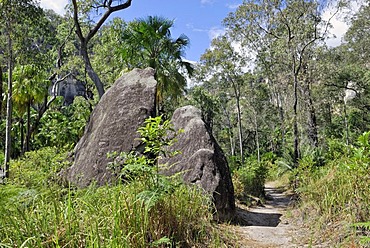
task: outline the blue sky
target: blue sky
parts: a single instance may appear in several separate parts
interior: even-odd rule
[[[184,34],[188,36],[190,40],[190,45],[186,52],[185,58],[192,61],[199,61],[200,57],[210,45],[210,41],[216,36],[223,32],[222,20],[242,2],[242,0],[232,0],[228,1],[222,0],[133,0],[131,7],[113,15],[114,16],[119,16],[126,21],[130,21],[136,18],[145,17],[151,15],[158,15],[169,19],[174,20],[174,27],[172,30],[172,36],[176,39],[179,35]],[[41,0],[41,6],[45,8],[51,8],[60,14],[64,13],[64,7],[68,0]]]
[[[198,61],[200,56],[209,46],[212,38],[223,32],[222,21],[227,15],[227,14],[235,9],[242,1],[234,0],[231,1],[219,0],[139,0],[134,0],[131,7],[120,12],[119,15],[126,20],[131,20],[138,17],[143,17],[151,15],[158,15],[175,21],[172,36],[175,38],[182,34],[184,34],[188,36],[190,40],[190,46],[186,52],[186,59],[194,61]]]
[[[175,21],[172,35],[175,39],[181,34],[187,35],[190,40],[190,46],[186,51],[185,59],[198,62],[200,57],[210,45],[211,39],[224,32],[224,28],[222,25],[222,21],[228,14],[236,9],[238,5],[242,3],[242,0],[133,0],[131,7],[114,14],[113,16],[119,16],[126,21],[130,21],[136,18],[146,17],[150,15],[158,15]],[[349,26],[342,20],[335,18],[332,21],[333,27],[331,33],[336,35],[336,38],[329,39],[326,43],[330,46],[338,46],[344,33],[345,33]],[[40,0],[42,7],[52,9],[63,16],[64,11],[64,7],[68,2],[68,0]],[[331,15],[331,10],[325,10],[322,18],[327,20]]]

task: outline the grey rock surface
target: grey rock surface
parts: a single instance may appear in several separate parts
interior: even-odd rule
[[[186,106],[175,110],[171,121],[174,126],[175,130],[183,129],[185,131],[177,137],[178,141],[169,149],[172,151],[180,151],[181,154],[173,157],[163,159],[160,163],[168,163],[167,168],[162,173],[168,175],[181,174],[185,182],[198,185],[208,193],[212,195],[215,206],[217,210],[217,217],[222,220],[232,218],[235,212],[235,207],[234,190],[227,161],[221,149],[201,118],[201,114],[200,110],[192,106]]]
[[[144,120],[155,114],[155,103],[156,87],[157,83],[154,78],[154,70],[150,68],[145,69],[135,69],[119,78],[103,96],[100,101],[91,114],[90,119],[83,136],[74,149],[74,163],[65,173],[66,179],[77,186],[84,187],[94,182],[98,185],[103,185],[111,182],[113,175],[111,171],[107,169],[107,165],[111,160],[107,158],[107,153],[112,152],[130,151],[137,148],[141,143],[136,139],[140,137],[137,132],[138,128],[144,124]]]

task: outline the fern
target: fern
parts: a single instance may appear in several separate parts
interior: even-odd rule
[[[365,235],[362,235],[360,241],[362,245],[370,244],[370,222],[363,222],[359,223],[356,223],[351,226],[355,227],[357,229],[361,229]]]

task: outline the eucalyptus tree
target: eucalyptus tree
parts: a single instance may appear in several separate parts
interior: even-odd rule
[[[4,65],[6,62],[4,55],[6,50],[6,43],[4,35],[0,35],[0,123],[3,119],[3,102],[4,84],[4,73],[6,69]],[[2,30],[1,27],[0,30]]]
[[[343,45],[347,52],[347,57],[351,63],[355,63],[364,66],[368,69],[370,68],[369,58],[370,54],[370,22],[369,18],[370,14],[370,4],[368,0],[367,2],[363,4],[355,15],[350,18],[349,28],[346,33],[344,37],[344,43]]]
[[[220,99],[218,95],[211,92],[203,86],[196,86],[192,88],[191,87],[190,93],[189,91],[192,100],[191,104],[195,105],[196,106],[201,110],[202,118],[207,126],[211,132],[213,131],[213,127],[221,111],[220,106]]]
[[[197,64],[195,71],[195,80],[202,83],[191,88],[190,89],[186,97],[187,103],[196,106],[201,110],[202,118],[221,146],[224,152],[229,156],[236,158],[236,138],[234,134],[235,124],[235,114],[233,110],[235,107],[230,108],[230,105],[234,106],[234,104],[230,104],[231,100],[228,92],[222,91],[219,87],[219,82],[217,78],[206,77],[208,70],[203,64]]]
[[[192,75],[193,69],[192,64],[183,59],[185,51],[189,44],[188,36],[182,35],[175,39],[171,35],[171,29],[174,23],[172,20],[156,16],[148,16],[148,17],[130,22],[125,30],[123,37],[124,43],[122,49],[122,56],[128,70],[135,68],[143,68],[150,67],[155,70],[155,79],[158,81],[156,102],[157,104],[157,113],[162,108],[165,102],[176,102],[184,92],[187,85],[185,74]]]
[[[242,164],[244,160],[243,138],[242,117],[241,102],[242,92],[242,88],[245,83],[243,79],[243,70],[246,65],[246,61],[245,60],[238,51],[236,51],[228,37],[224,35],[216,38],[212,41],[211,48],[204,53],[201,58],[201,62],[203,66],[204,76],[204,80],[212,80],[219,84],[217,87],[231,96],[235,101],[235,105],[237,116],[237,123],[239,147],[239,154]],[[231,88],[231,92],[227,90]]]
[[[341,47],[344,51],[344,68],[348,70],[349,67],[351,70],[348,74],[351,76],[349,84],[346,90],[346,100],[345,104],[352,108],[350,113],[349,111],[349,123],[355,135],[359,135],[369,129],[370,114],[368,114],[370,109],[370,95],[369,91],[370,83],[370,75],[369,71],[370,67],[370,58],[369,60],[370,52],[370,22],[369,18],[370,12],[370,1],[364,1],[357,13],[350,19],[349,28],[344,37],[344,43]],[[352,95],[350,98],[348,93],[352,91]]]
[[[367,2],[362,5],[358,12],[348,18],[349,28],[342,40],[342,44],[335,48],[322,49],[322,53],[316,62],[322,69],[315,70],[315,73],[321,72],[320,78],[322,83],[320,89],[315,92],[320,100],[320,115],[322,123],[321,126],[325,128],[325,134],[330,138],[343,138],[346,144],[350,144],[359,135],[369,128],[368,124],[370,120],[368,113],[370,109],[370,98],[368,93],[369,83],[367,73],[369,66],[369,53],[370,35],[368,31],[370,27],[368,16],[370,12],[369,3]]]
[[[93,68],[90,60],[89,49],[89,43],[106,21],[112,13],[125,9],[131,6],[132,0],[128,0],[124,1],[120,0],[116,1],[110,0],[92,0],[86,1],[72,0],[73,14],[73,19],[76,30],[76,33],[78,37],[80,42],[79,46],[79,50],[84,62],[86,71],[88,75],[95,85],[97,89],[100,98],[102,97],[105,91],[104,86],[100,78]],[[95,13],[99,17],[97,21],[92,21],[94,20],[90,16]],[[85,33],[86,28],[85,27],[86,25],[90,26]]]
[[[335,12],[327,22],[321,16],[325,8],[328,1],[302,0],[292,0],[288,1],[282,0],[267,0],[259,1],[249,0],[244,2],[234,13],[230,13],[224,21],[232,36],[244,46],[248,47],[257,51],[257,56],[266,50],[270,50],[275,55],[270,58],[272,63],[278,63],[285,69],[281,72],[288,75],[287,79],[292,90],[293,100],[292,104],[293,124],[293,130],[294,164],[297,164],[299,156],[299,128],[298,124],[299,110],[299,90],[304,83],[311,83],[310,80],[302,81],[306,67],[313,63],[314,57],[312,54],[314,47],[322,42],[328,35],[331,18],[338,12]],[[312,137],[314,145],[317,146],[317,131]],[[311,87],[306,87],[309,92]]]

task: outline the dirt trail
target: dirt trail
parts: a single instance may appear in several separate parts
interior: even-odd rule
[[[266,248],[270,248],[282,247],[286,248],[293,247],[302,247],[294,244],[293,232],[294,234],[298,227],[294,224],[290,222],[286,215],[289,207],[293,202],[292,195],[287,194],[284,189],[276,187],[275,183],[267,183],[265,186],[266,195],[268,199],[263,205],[250,208],[244,208],[240,207],[236,212],[244,225],[235,226],[235,230],[242,239],[241,247],[246,248],[250,247],[257,248],[261,247]]]

